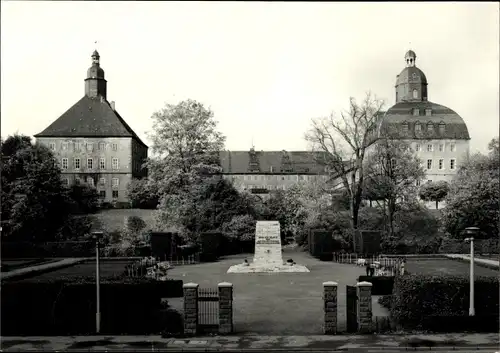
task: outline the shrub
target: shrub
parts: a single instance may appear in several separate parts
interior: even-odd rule
[[[309,242],[311,255],[318,258],[328,258],[331,254],[333,260],[333,238],[332,233],[326,230],[314,229],[310,231],[310,238]],[[322,261],[328,261],[327,259]]]
[[[384,295],[378,298],[378,302],[381,306],[385,308],[390,309],[392,304],[392,295]]]
[[[448,322],[447,331],[474,330],[474,326],[466,327],[469,322],[472,326],[475,322],[461,320],[462,327],[457,317],[468,316],[469,298],[469,278],[458,276],[435,276],[410,274],[396,277],[393,292],[393,299],[391,307],[391,316],[397,323],[405,329],[430,330],[434,328],[431,317]],[[498,327],[490,317],[492,313],[498,316],[499,308],[499,279],[495,277],[477,277],[475,281],[475,289],[476,317],[485,317],[485,322],[489,322],[490,327],[483,327],[482,331],[498,332]],[[457,327],[452,325],[457,321]],[[453,316],[458,320],[452,320]]]
[[[58,238],[62,240],[66,240],[79,239],[89,235],[91,231],[93,222],[91,218],[87,216],[70,216],[65,222],[61,228],[58,232]]]
[[[93,334],[95,330],[95,277],[86,277],[80,278],[68,277],[55,280],[38,280],[34,279],[15,282],[7,282],[2,284],[2,291],[1,312],[2,318],[1,335],[72,335]],[[148,279],[128,278],[118,276],[101,279],[101,297],[102,333],[109,334],[143,334],[160,333],[162,329],[160,320],[161,298],[166,296],[166,291],[177,291],[176,296],[182,295],[182,281],[172,281],[160,282]]]
[[[394,282],[394,276],[358,276],[358,282],[368,282],[372,283],[372,295],[388,295],[392,294],[393,290]]]
[[[200,260],[205,261],[215,261],[218,257],[218,252],[220,241],[221,243],[222,234],[218,232],[205,232],[200,234],[199,242],[200,240],[201,249]]]

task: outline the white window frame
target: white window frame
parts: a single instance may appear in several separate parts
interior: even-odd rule
[[[112,149],[113,151],[117,151],[118,149],[118,144],[117,143],[113,143],[112,145]]]
[[[416,89],[414,89],[412,93],[413,94],[413,98],[416,99],[418,99],[418,90]]]
[[[444,159],[439,159],[438,164],[438,169],[440,170],[444,170]]]
[[[456,160],[457,159],[454,158],[450,159],[450,170],[456,170]]]
[[[450,150],[451,152],[455,152],[456,148],[455,143],[451,143],[450,146]]]
[[[433,144],[427,144],[427,152],[433,152]]]
[[[105,185],[106,183],[106,178],[101,177],[99,180],[99,184],[101,185]]]
[[[114,199],[118,199],[119,197],[119,191],[117,189],[113,189],[112,192],[112,198]],[[114,196],[115,192],[117,194],[116,197]]]
[[[69,186],[69,178],[63,178],[63,185],[65,186]]]
[[[413,116],[419,116],[420,112],[420,109],[418,108],[413,108]]]
[[[439,144],[439,151],[442,152],[444,151],[445,147],[445,145],[443,144]]]
[[[73,145],[74,151],[79,151],[81,150],[80,145],[80,143],[78,142],[74,142]]]
[[[94,179],[91,177],[87,177],[87,184],[93,187],[94,185]]]
[[[99,169],[105,169],[105,163],[106,159],[104,158],[100,158],[99,163]]]
[[[118,188],[119,186],[119,178],[112,178],[112,188]]]
[[[87,143],[87,151],[92,152],[94,149],[94,143],[89,143],[91,142]]]
[[[112,160],[112,169],[116,170],[119,169],[119,159],[115,157],[113,157]]]
[[[416,151],[419,152],[421,151],[421,146],[418,142],[416,145]]]
[[[54,142],[50,142],[52,143],[49,143],[49,148],[51,151],[55,151],[56,149],[56,144]]]
[[[420,180],[416,180],[416,186],[420,186],[421,185],[421,181]]]
[[[420,123],[416,123],[415,126],[415,131],[417,132],[421,132],[421,125]]]
[[[86,165],[87,169],[92,169],[90,170],[94,169],[94,167],[93,158],[87,158],[87,162]]]
[[[61,169],[67,170],[68,168],[68,158],[62,158],[61,163]]]
[[[99,150],[104,151],[106,146],[107,145],[103,142],[99,142],[98,147]]]
[[[68,143],[66,142],[64,142],[61,144],[62,150],[67,150],[68,148]]]
[[[427,163],[426,164],[427,170],[431,170],[432,168],[432,163],[433,165],[432,160],[433,159],[427,159]],[[429,167],[429,163],[430,161],[430,165]]]

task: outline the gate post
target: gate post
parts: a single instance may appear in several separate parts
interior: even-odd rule
[[[373,322],[372,311],[372,299],[371,295],[372,283],[368,282],[357,282],[358,294],[358,333],[372,333],[372,326]]]
[[[219,297],[219,333],[224,334],[231,333],[233,330],[233,284],[227,282],[223,282],[218,284]]]
[[[187,283],[183,285],[184,297],[184,335],[196,335],[198,326],[198,289],[199,285],[195,283]]]
[[[323,294],[324,306],[324,334],[337,334],[337,289],[338,283],[329,281],[331,282],[323,282],[323,288],[324,296]]]

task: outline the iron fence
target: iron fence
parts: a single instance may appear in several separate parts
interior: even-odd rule
[[[401,274],[404,270],[404,260],[400,258],[387,257],[379,255],[375,256],[367,257],[362,257],[355,253],[333,253],[333,262],[345,264],[351,264],[355,265],[364,266],[368,262],[372,264],[376,264],[375,269],[375,276],[395,276]]]
[[[218,288],[198,288],[198,330],[203,333],[217,333],[219,328],[219,299]]]

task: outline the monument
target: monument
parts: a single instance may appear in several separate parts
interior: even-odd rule
[[[304,266],[293,263],[283,263],[280,230],[280,223],[277,221],[257,221],[256,226],[255,245],[255,249],[253,262],[249,263],[245,260],[244,264],[239,264],[232,266],[228,269],[227,273],[267,273],[286,272],[290,273],[297,272],[309,272],[309,270]]]

